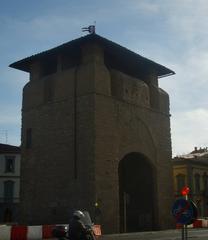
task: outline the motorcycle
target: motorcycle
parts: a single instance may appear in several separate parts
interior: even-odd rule
[[[86,239],[91,240],[96,240],[95,233],[94,235],[93,228],[93,224],[91,220],[91,218],[89,212],[85,211],[83,211],[84,215],[85,216],[80,219],[85,226],[87,230],[86,237]],[[58,239],[59,240],[63,240],[70,239],[68,235],[69,230],[70,226],[69,227],[65,226],[56,226],[52,231],[52,235],[53,237]]]

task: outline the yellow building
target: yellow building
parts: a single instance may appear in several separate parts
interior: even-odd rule
[[[199,149],[195,148],[195,150],[189,154],[184,155],[175,157],[172,161],[173,163],[174,190],[175,198],[181,197],[181,190],[184,186],[188,186],[190,189],[189,199],[190,197],[196,204],[198,208],[198,217],[208,217],[208,148]]]

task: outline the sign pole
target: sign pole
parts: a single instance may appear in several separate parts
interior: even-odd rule
[[[181,193],[185,198],[186,201],[188,201],[188,194],[190,190],[189,187],[186,186],[182,188]],[[184,231],[183,235],[185,236],[185,240],[189,239],[188,238],[187,224],[183,225],[183,231]]]
[[[185,224],[185,240],[189,239],[188,238],[187,224]],[[188,202],[188,197],[189,189],[186,195],[185,194],[185,198]]]
[[[185,223],[185,240],[189,239],[188,238],[187,223],[186,225]]]
[[[177,199],[173,205],[172,209],[172,213],[173,215],[176,219],[176,223],[182,224],[181,233],[182,240],[187,240],[188,238],[188,225],[186,224],[190,224],[194,222],[194,221],[197,217],[197,209],[196,205],[192,201],[188,199],[188,195],[190,190],[189,187],[184,187],[181,192],[183,198],[181,198]]]
[[[184,224],[182,227],[182,240],[184,240]]]

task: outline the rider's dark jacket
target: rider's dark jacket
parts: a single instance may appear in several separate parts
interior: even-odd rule
[[[71,240],[87,240],[87,230],[85,226],[80,219],[74,216],[70,222],[69,225],[69,234],[68,232],[69,238]]]

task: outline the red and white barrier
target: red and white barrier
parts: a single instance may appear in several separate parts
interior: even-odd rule
[[[34,226],[32,227],[28,227],[27,238],[29,240],[42,239],[42,234],[43,236],[42,231],[42,226]]]
[[[6,226],[2,225],[2,227],[0,224],[0,239],[5,240],[10,240],[11,226]]]
[[[66,224],[62,224],[60,225],[52,225],[32,226],[16,225],[12,226],[0,225],[0,240],[31,240],[46,239],[53,238],[52,234],[52,230],[57,226],[67,226]],[[101,229],[100,225],[94,225],[93,228],[93,230],[96,236],[100,236],[101,234]]]
[[[188,225],[187,224],[188,228],[208,228],[208,219],[198,219],[194,221],[193,224]],[[182,228],[182,224],[177,224],[176,227],[177,229]]]
[[[24,226],[20,225],[8,226],[3,225],[1,226],[0,227],[0,239],[3,240],[28,240],[47,239],[52,238],[52,231],[55,227],[57,225],[52,225],[34,226]]]

